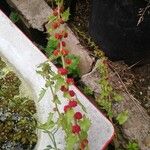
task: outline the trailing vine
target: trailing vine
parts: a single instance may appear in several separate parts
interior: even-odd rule
[[[49,18],[49,26],[48,33],[50,34],[49,43],[45,51],[49,54],[49,60],[39,65],[37,72],[39,74],[44,78],[45,82],[45,87],[41,91],[39,96],[39,100],[43,100],[42,99],[48,89],[52,92],[52,101],[54,105],[53,112],[50,112],[47,121],[43,124],[39,124],[38,128],[42,129],[45,132],[49,135],[52,144],[47,146],[46,150],[50,149],[59,150],[59,147],[55,136],[58,130],[61,129],[64,131],[65,145],[65,150],[78,149],[85,150],[89,149],[88,142],[88,131],[91,124],[90,120],[86,115],[86,110],[84,106],[80,102],[76,94],[69,86],[74,84],[74,79],[68,77],[69,69],[72,64],[72,59],[68,56],[70,56],[69,51],[67,47],[67,43],[63,40],[68,37],[68,33],[65,27],[65,23],[69,18],[69,9],[64,10],[63,4],[63,0],[56,0],[57,7],[53,10],[53,14]],[[59,60],[61,65],[56,72],[52,69],[49,62]],[[57,95],[61,92],[63,96],[63,100]],[[62,111],[61,106],[64,106]]]
[[[100,93],[97,97],[96,100],[98,104],[107,114],[111,121],[115,116],[115,118],[120,125],[121,125],[127,121],[128,117],[128,112],[127,110],[122,112],[116,116],[113,111],[112,106],[113,108],[113,103],[118,102],[119,102],[123,99],[122,96],[115,91],[110,83],[109,76],[109,62],[107,58],[101,49],[95,43],[92,39],[92,38],[87,35],[74,26],[74,30],[85,40],[86,40],[87,44],[90,48],[92,48],[94,53],[91,55],[93,55],[101,60],[100,61],[97,67],[98,67],[99,75],[100,73],[100,78],[98,82],[100,87]]]

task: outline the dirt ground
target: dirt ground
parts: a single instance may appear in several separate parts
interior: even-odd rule
[[[150,63],[146,63],[142,65],[136,64],[132,66],[128,66],[123,62],[113,62],[113,64],[116,70],[125,84],[129,91],[141,104],[147,111],[150,116]],[[90,10],[91,4],[90,4],[92,0],[76,0],[76,2],[71,9],[72,10],[71,15],[70,22],[69,20],[69,25],[73,31],[79,38],[81,44],[87,48],[91,54],[92,55],[94,55],[93,47],[88,43],[89,36],[88,31],[90,15]],[[35,30],[30,31],[26,31],[23,26],[19,21],[17,26],[21,27],[21,30],[24,30],[27,35],[32,38],[29,38],[33,41],[39,46],[43,47],[45,46],[47,41],[46,39],[46,35],[40,32],[40,33]],[[110,150],[114,150],[114,144],[110,144],[108,149]],[[116,128],[117,132],[121,132],[120,127],[116,126]],[[33,39],[32,35],[35,35],[35,33],[38,33],[35,37],[37,37]],[[122,144],[124,142],[124,138],[123,140],[120,136]],[[42,44],[38,41],[41,41],[41,36],[42,38]],[[115,144],[119,141],[114,141]],[[44,40],[44,45],[43,42],[43,38]]]
[[[132,66],[127,66],[125,70],[122,71],[125,73],[122,73],[121,66],[118,71],[119,71],[120,75],[121,76],[123,81],[127,82],[127,86],[129,91],[133,94],[136,99],[140,101],[141,105],[146,109],[149,115],[150,115],[150,63],[148,62],[145,63],[139,66],[139,63],[135,64]],[[71,20],[69,23],[75,33],[79,38],[80,42],[85,46],[91,51],[92,51],[91,47],[90,46],[80,33],[80,32],[84,32],[87,37],[89,37],[88,30],[90,15],[91,0],[81,0],[83,1],[78,0],[77,1],[73,10],[75,11],[73,12],[72,13]]]

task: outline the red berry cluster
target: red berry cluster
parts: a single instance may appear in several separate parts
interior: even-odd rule
[[[53,55],[59,57],[57,56],[61,56],[64,57],[64,61],[67,66],[71,64],[72,63],[71,59],[70,59],[66,57],[69,53],[69,51],[66,47],[66,43],[63,40],[63,38],[67,38],[68,37],[68,33],[65,31],[55,32],[55,37],[59,42],[56,50],[53,51]],[[71,98],[75,97],[76,94],[75,93],[73,90],[69,90],[68,86],[71,84],[74,84],[74,80],[71,78],[67,78],[66,81],[66,85],[62,85],[60,90],[65,93],[69,93],[68,94]],[[72,133],[76,134],[80,134],[79,133],[81,130],[80,126],[76,122],[83,118],[83,114],[82,116],[81,112],[75,112],[74,117],[74,121],[75,119],[76,124],[72,125]],[[54,22],[52,23],[52,27],[53,29],[57,29],[60,25],[64,23],[63,19],[60,17],[59,12],[62,11],[57,9],[59,8],[57,8],[53,11],[53,15],[56,16],[58,16],[58,19]],[[72,109],[78,105],[78,104],[77,100],[71,99],[68,104],[64,106],[64,111],[65,113],[71,109]],[[58,74],[59,74],[63,76],[67,76],[68,72],[68,71],[64,66],[60,68],[58,68]]]
[[[88,144],[88,140],[87,139],[83,139],[80,144],[80,149],[83,150],[85,149]]]
[[[62,76],[65,80],[66,81],[64,85],[61,86],[60,90],[65,94],[66,94],[71,98],[68,100],[68,104],[64,106],[64,116],[69,110],[73,110],[74,112],[73,121],[72,126],[70,130],[73,134],[77,135],[81,133],[82,129],[80,126],[80,120],[84,119],[83,118],[83,114],[80,112],[76,112],[74,108],[78,106],[78,101],[76,95],[74,91],[69,89],[69,85],[70,85],[74,84],[74,80],[71,78],[67,78],[68,72],[69,74],[67,67],[72,64],[72,60],[67,57],[69,53],[69,51],[66,46],[66,42],[63,40],[68,37],[68,33],[64,30],[58,30],[61,24],[64,24],[64,21],[60,14],[63,10],[63,8],[57,8],[53,10],[53,14],[57,19],[53,22],[51,23],[51,27],[53,30],[57,30],[54,32],[54,36],[57,41],[58,39],[58,44],[56,49],[53,52],[53,56],[57,57],[56,58],[60,57],[62,59],[63,65],[62,67],[58,68],[58,74]],[[84,150],[88,142],[87,139],[83,139],[85,140],[80,141],[80,149]]]
[[[64,20],[60,14],[61,13],[62,13],[64,8],[60,7],[58,8],[57,6],[57,8],[53,10],[53,14],[56,18],[51,24],[51,28],[55,31],[54,34],[54,36],[59,42],[56,50],[53,51],[53,55],[56,57],[62,57],[63,55],[64,59],[64,62],[66,67],[72,64],[72,63],[71,59],[67,58],[68,53],[69,55],[69,51],[66,47],[66,42],[62,40],[68,37],[68,32],[65,30],[61,30],[59,29],[58,31],[58,29],[62,23],[63,25],[65,21]],[[65,71],[61,69],[62,73],[61,73],[59,69],[59,73],[63,75],[64,75],[68,74],[66,72],[65,74],[63,73],[67,71]]]
[[[73,122],[76,122],[76,124],[72,125],[72,133],[77,134],[79,134],[81,130],[81,128],[77,123],[77,122],[83,118],[83,116],[81,112],[75,112],[74,115],[74,119],[75,121]],[[65,105],[64,107],[64,111],[65,113],[70,110],[76,107],[78,104],[77,100],[72,99],[71,101],[70,99],[68,105]]]

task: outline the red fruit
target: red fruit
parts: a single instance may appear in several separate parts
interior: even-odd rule
[[[86,139],[85,139],[81,142],[84,143],[86,146],[88,144],[88,140]]]
[[[62,39],[63,35],[58,33],[55,33],[55,38],[58,39]]]
[[[55,38],[58,39],[59,39],[59,33],[55,33]]]
[[[68,70],[65,68],[59,68],[58,71],[59,74],[64,75],[68,74]]]
[[[66,81],[68,84],[74,84],[74,79],[72,78],[67,78]]]
[[[64,108],[64,112],[66,112],[70,109],[71,109],[69,105],[65,105]]]
[[[60,9],[61,14],[64,10],[64,6],[61,6]]]
[[[68,55],[69,51],[64,49],[63,50],[62,48],[61,53],[63,56]]]
[[[60,48],[60,43],[58,43],[57,47]]]
[[[73,90],[69,90],[69,94],[71,97],[75,96],[75,92]]]
[[[108,64],[107,60],[103,60],[103,64],[106,65]]]
[[[66,32],[64,32],[63,36],[64,34],[64,38],[67,38],[68,37],[68,33]]]
[[[62,46],[65,47],[66,45],[66,44],[63,40],[62,42]],[[60,47],[60,41],[57,46],[59,49]]]
[[[53,10],[53,15],[56,16],[58,15],[58,9],[57,8]]]
[[[79,133],[81,130],[80,126],[78,125],[73,125],[72,128],[72,133],[76,133],[79,134]]]
[[[64,85],[62,86],[61,86],[60,90],[63,92],[67,92],[68,91],[68,87],[67,89]]]
[[[60,24],[64,24],[64,20],[61,18],[58,20]]]
[[[62,46],[65,47],[66,45],[66,44],[63,40],[62,42]]]
[[[54,50],[53,53],[55,56],[58,56],[60,51],[58,50]]]
[[[88,145],[88,141],[89,140],[85,139],[81,141],[83,142],[80,143],[80,149],[83,150],[84,150],[87,145]]]
[[[54,29],[58,28],[60,24],[56,22],[55,22],[53,23],[52,24],[52,28]]]
[[[72,62],[72,60],[67,58],[66,57],[65,62],[66,64],[70,65]]]
[[[82,120],[82,114],[80,112],[76,112],[74,115],[74,119],[80,120],[81,118]]]
[[[77,105],[77,101],[73,100],[70,100],[69,102],[69,106],[72,107],[76,107]]]

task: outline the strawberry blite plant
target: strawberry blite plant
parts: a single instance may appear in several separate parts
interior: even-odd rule
[[[74,84],[74,79],[66,76],[70,75],[73,69],[71,67],[77,66],[77,59],[73,56],[69,54],[69,49],[67,48],[67,44],[64,39],[68,37],[68,33],[65,27],[64,23],[68,20],[69,16],[69,9],[64,11],[63,2],[62,0],[55,0],[58,7],[53,10],[53,14],[49,18],[49,28],[48,32],[50,36],[46,50],[46,51],[49,56],[49,60],[39,65],[37,72],[45,79],[45,87],[43,87],[39,96],[40,101],[46,93],[47,89],[51,90],[53,97],[52,101],[54,105],[53,111],[49,115],[48,119],[44,124],[40,123],[38,127],[48,134],[51,140],[52,144],[47,146],[57,150],[59,149],[59,145],[57,142],[56,134],[59,129],[61,129],[64,131],[65,147],[66,150],[77,149],[85,150],[89,149],[88,142],[88,133],[91,123],[90,119],[87,116],[85,107],[81,104],[74,90],[69,87]],[[49,61],[56,61],[59,60],[60,64],[56,73],[52,69]],[[58,97],[58,93],[62,93],[63,98]],[[59,109],[63,106],[63,110]]]

